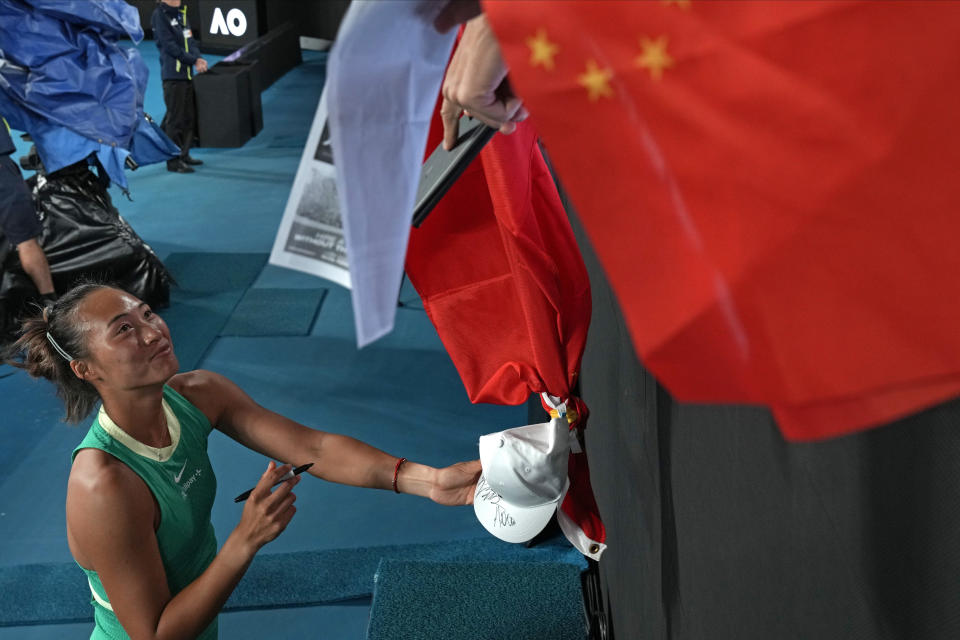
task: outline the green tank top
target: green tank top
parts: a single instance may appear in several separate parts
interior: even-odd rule
[[[142,478],[156,499],[160,509],[160,522],[156,536],[171,595],[176,594],[195,579],[209,566],[216,554],[217,544],[210,516],[216,492],[216,482],[207,453],[207,437],[213,428],[203,413],[172,388],[165,386],[163,392],[163,404],[172,445],[162,448],[149,447],[135,440],[119,428],[101,409],[82,442],[73,452],[73,458],[81,450],[87,448],[101,449],[123,462]],[[81,567],[87,575],[93,599],[95,627],[90,640],[124,640],[129,638],[113,612],[102,584],[96,572]],[[198,638],[202,640],[212,640],[218,637],[218,623],[215,619]]]

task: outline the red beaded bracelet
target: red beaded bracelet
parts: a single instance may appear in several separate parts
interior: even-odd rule
[[[393,477],[392,485],[394,492],[399,494],[398,485],[398,476],[401,465],[407,460],[405,457],[402,457],[397,460]]]

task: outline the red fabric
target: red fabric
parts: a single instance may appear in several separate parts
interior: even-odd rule
[[[510,67],[512,85],[524,99],[620,301],[635,346],[646,367],[681,401],[755,403],[770,406],[787,438],[802,440],[834,436],[881,424],[960,394],[960,299],[958,295],[960,209],[960,147],[957,31],[960,26],[960,3],[931,2],[577,2],[566,0],[549,3],[483,3]],[[610,72],[606,87],[592,98],[580,80],[590,64]],[[532,39],[540,32],[554,48],[551,69],[532,58]],[[659,43],[671,62],[656,78],[647,55]]]
[[[407,273],[421,297],[428,314],[462,378],[471,401],[510,404],[525,403],[531,393],[547,393],[567,400],[578,374],[591,314],[589,281],[583,261],[552,178],[539,149],[536,135],[530,124],[521,124],[512,136],[496,135],[420,226],[412,231],[407,256]],[[603,543],[606,536],[589,480],[586,453],[570,454],[570,488],[561,507],[591,540]],[[443,137],[437,110],[426,149],[431,152]],[[583,420],[573,426],[586,427],[586,406],[578,399],[570,400],[583,410]]]
[[[523,125],[511,136],[496,135],[440,202],[420,228],[412,231],[407,258],[407,272],[463,381],[471,401],[520,405],[532,393],[548,392],[562,398],[568,397],[579,368],[591,312],[589,283],[586,270],[554,184],[537,145],[535,133],[529,125]],[[432,150],[440,140],[434,127],[427,148]]]

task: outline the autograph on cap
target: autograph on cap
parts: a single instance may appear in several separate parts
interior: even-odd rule
[[[511,527],[517,524],[515,520],[500,504],[501,497],[487,482],[485,478],[481,476],[475,492],[475,501],[478,500],[492,504],[496,507],[494,517],[493,527]]]

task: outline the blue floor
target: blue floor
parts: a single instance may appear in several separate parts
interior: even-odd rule
[[[370,598],[349,602],[309,607],[231,612],[220,614],[220,638],[232,640],[262,640],[270,637],[277,640],[322,638],[333,640],[365,637],[370,612]],[[0,640],[68,640],[88,638],[92,626],[90,622],[68,624],[12,627],[0,627]]]
[[[122,214],[163,259],[187,265],[211,264],[211,254],[231,254],[250,268],[248,283],[217,293],[198,288],[175,291],[167,317],[192,361],[230,377],[264,405],[307,425],[353,435],[389,452],[436,466],[476,457],[478,436],[527,421],[524,407],[471,406],[457,374],[422,309],[400,308],[394,333],[362,351],[356,350],[349,291],[300,273],[265,266],[323,84],[324,55],[305,51],[303,64],[286,75],[263,94],[264,129],[240,149],[197,149],[192,154],[206,163],[193,175],[168,174],[163,165],[145,166],[128,175],[132,203],[114,189],[114,201]],[[18,373],[0,379],[0,435],[0,570],[27,564],[72,562],[65,542],[64,499],[71,452],[86,430],[59,423],[60,409],[50,387]],[[354,550],[376,546],[488,540],[470,508],[446,508],[412,497],[339,486],[309,478],[297,487],[299,512],[285,533],[261,551],[268,554]],[[345,602],[280,609],[226,612],[221,618],[222,638],[287,637],[364,638],[370,607],[369,596]],[[210,441],[210,455],[220,484],[212,518],[221,542],[238,522],[240,510],[231,497],[252,485],[268,462],[215,432]],[[311,304],[276,305],[276,334],[269,332],[270,313],[232,316],[250,291],[263,289],[252,300],[278,299],[286,289],[303,290]],[[91,624],[85,623],[0,628],[0,640],[87,637]],[[159,120],[164,115],[155,47],[149,41],[140,48],[151,70],[146,110]],[[186,266],[199,281],[213,277],[208,269]],[[408,286],[401,296],[414,301],[417,295]],[[74,588],[85,586],[78,568]],[[293,323],[284,313],[302,314]],[[0,603],[17,594],[0,593]]]

